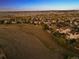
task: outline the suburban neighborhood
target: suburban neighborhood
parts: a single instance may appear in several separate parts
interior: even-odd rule
[[[18,12],[14,13],[13,15],[12,13],[9,15],[0,16],[0,25],[2,26],[6,26],[5,28],[1,27],[6,30],[7,28],[7,31],[9,27],[8,26],[16,26],[23,27],[23,26],[31,28],[33,28],[29,31],[34,31],[32,29],[34,28],[29,26],[35,26],[33,27],[40,28],[41,27],[42,28],[42,32],[43,31],[47,33],[51,36],[52,36],[52,40],[56,40],[54,41],[58,42],[58,44],[67,49],[70,50],[75,53],[79,53],[76,51],[79,51],[79,13],[70,11],[69,12],[65,12],[61,11],[63,12],[56,11],[58,12],[53,11],[55,12],[49,12],[51,13],[45,12],[40,13],[42,12],[36,12],[36,14],[28,13],[30,14],[29,16],[26,12],[27,15],[21,15],[25,13],[24,12],[18,15]],[[79,59],[79,57],[75,56],[70,56],[72,57],[68,56],[67,57],[66,59],[73,59],[74,58]],[[15,32],[12,33],[16,33],[14,35],[18,32],[20,32],[19,31]],[[23,30],[24,33],[28,33],[26,32]],[[18,27],[16,27],[16,31],[17,30]],[[28,28],[27,29],[24,28],[26,31]],[[1,58],[3,58],[2,56]],[[17,16],[16,14],[17,13]],[[39,30],[41,31],[40,29]],[[4,54],[5,56],[5,53]]]

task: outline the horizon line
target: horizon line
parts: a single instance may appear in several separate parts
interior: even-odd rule
[[[51,10],[0,10],[0,12],[5,12],[12,11],[10,12],[14,11],[12,12],[17,11],[74,11],[79,10],[79,9],[55,9],[57,10],[53,9]]]

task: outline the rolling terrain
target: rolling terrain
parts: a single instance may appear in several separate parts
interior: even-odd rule
[[[78,13],[79,11],[38,11],[40,12],[36,11],[29,11],[29,12],[24,11],[20,12],[22,11],[16,11],[14,12],[0,12],[0,47],[3,48],[3,52],[4,51],[7,58],[8,59],[57,59],[61,58],[59,59],[64,59],[64,56],[67,55],[68,55],[68,56],[72,54],[75,55],[76,55],[75,52],[74,52],[70,50],[65,47],[62,46],[58,43],[57,42],[55,39],[54,40],[51,34],[53,33],[49,33],[45,30],[44,30],[42,26],[43,26],[47,19],[47,22],[49,22],[49,24],[45,24],[48,25],[50,24],[52,26],[50,27],[53,27],[52,20],[56,20],[57,22],[57,19],[60,19],[60,22],[62,18],[62,20],[66,20],[68,19],[72,20],[74,17],[79,18],[78,15],[79,17],[79,13]],[[18,21],[19,19],[20,20],[19,22],[21,23],[18,23]],[[78,53],[77,55],[79,56]],[[47,26],[49,27],[51,26],[49,26]]]
[[[27,25],[0,25],[0,43],[2,46],[6,55],[7,59],[60,59],[58,58],[63,59],[63,54],[67,51],[55,43],[52,39],[51,35],[48,35],[50,34],[46,32],[41,29],[41,26],[36,27],[38,26],[29,25],[25,24]]]

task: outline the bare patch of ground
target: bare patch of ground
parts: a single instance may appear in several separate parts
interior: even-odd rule
[[[42,30],[41,26],[37,26],[29,25],[25,24],[27,25],[0,25],[0,44],[3,45],[4,51],[7,57],[7,59],[60,59],[58,58],[63,59],[63,54],[67,51],[64,49],[55,42],[53,41],[51,35],[46,32]]]

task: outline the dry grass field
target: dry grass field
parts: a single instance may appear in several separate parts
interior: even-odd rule
[[[64,52],[67,52],[62,48],[53,41],[52,42],[52,38],[50,34],[42,30],[41,26],[36,27],[38,26],[29,25],[25,24],[27,25],[23,25],[17,24],[19,25],[0,25],[0,43],[4,49],[4,51],[7,57],[7,59],[60,59],[58,58],[63,59],[63,56]]]

